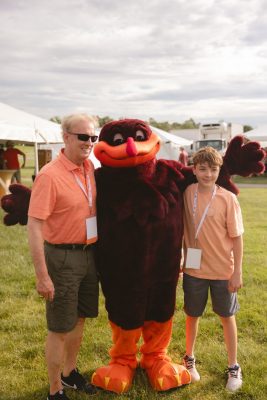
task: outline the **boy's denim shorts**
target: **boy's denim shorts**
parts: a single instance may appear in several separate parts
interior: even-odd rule
[[[200,317],[204,311],[207,303],[209,291],[210,290],[213,311],[221,317],[229,317],[235,314],[239,309],[239,304],[237,298],[237,293],[232,293],[228,291],[228,280],[211,280],[193,277],[185,273],[183,275],[184,305],[184,310],[187,315],[193,317]]]
[[[88,246],[85,250],[81,249],[75,250],[56,248],[46,242],[44,246],[46,262],[49,274],[53,282],[55,289],[55,296],[52,302],[46,301],[46,313],[48,329],[53,332],[70,332],[76,325],[79,318],[92,317],[97,317],[98,313],[98,307],[99,287],[98,278],[95,266],[92,246]]]

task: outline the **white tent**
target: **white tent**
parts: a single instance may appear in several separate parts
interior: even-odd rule
[[[4,142],[8,140],[11,140],[17,143],[32,143],[35,147],[35,170],[37,174],[39,169],[38,160],[38,154],[37,143],[63,143],[60,125],[26,112],[17,109],[3,103],[0,103],[0,142]]]
[[[178,136],[167,132],[158,128],[156,128],[152,126],[150,126],[151,130],[159,136],[164,143],[169,142],[171,142],[179,146],[186,146],[190,145],[193,141],[192,140],[188,140],[184,138]]]
[[[267,126],[262,126],[255,129],[249,131],[245,133],[245,135],[248,139],[256,141],[259,141],[263,147],[267,146]]]
[[[1,122],[0,120],[0,142],[4,142],[8,140],[14,141],[17,143],[28,143],[43,142],[44,140],[38,133],[34,128],[12,124],[5,122]]]
[[[62,142],[61,129],[60,125],[58,124],[23,111],[17,109],[3,103],[0,103],[0,139],[2,142],[8,140],[13,140],[19,143],[57,143]]]
[[[193,141],[171,134],[161,129],[150,126],[150,127],[154,133],[155,133],[160,137],[161,141],[161,146],[160,150],[157,155],[157,158],[160,159],[176,160],[177,162],[179,155],[179,149],[181,146],[185,147],[190,145]]]

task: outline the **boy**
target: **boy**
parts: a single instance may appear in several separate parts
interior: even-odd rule
[[[199,318],[204,311],[207,301],[209,288],[211,294],[212,304],[214,312],[219,315],[223,327],[224,337],[228,358],[228,378],[226,389],[233,392],[239,389],[242,385],[241,369],[237,361],[237,332],[235,314],[239,308],[236,292],[242,287],[242,281],[243,225],[240,207],[235,195],[215,184],[219,174],[222,163],[222,157],[216,150],[210,147],[206,147],[199,150],[193,157],[193,171],[197,179],[198,183],[190,185],[186,190],[184,196],[185,209],[184,216],[184,223],[185,227],[184,240],[186,258],[183,272],[184,308],[186,315],[186,353],[183,360],[184,364],[191,374],[192,382],[200,380],[199,374],[195,366],[194,350],[198,327]]]

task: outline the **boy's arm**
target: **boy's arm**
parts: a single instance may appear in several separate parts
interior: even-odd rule
[[[242,269],[243,247],[243,238],[241,234],[240,236],[236,237],[233,238],[233,245],[234,267],[234,271],[228,283],[228,290],[231,292],[236,292],[241,288],[243,284],[242,277]]]

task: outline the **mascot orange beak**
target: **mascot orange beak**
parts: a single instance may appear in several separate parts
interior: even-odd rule
[[[103,165],[111,167],[123,167],[127,168],[136,166],[144,163],[153,159],[159,150],[160,148],[160,139],[156,134],[152,133],[148,140],[142,141],[135,141],[133,137],[128,137],[125,143],[117,146],[112,146],[105,142],[106,141],[101,141],[95,145],[94,149],[94,153],[96,157]]]

